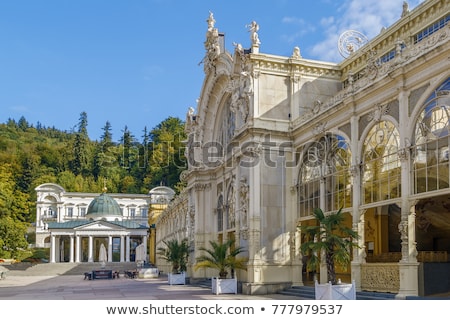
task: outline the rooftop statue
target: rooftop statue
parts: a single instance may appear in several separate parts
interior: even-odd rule
[[[250,24],[246,26],[249,30],[248,30],[250,33],[250,37],[252,45],[253,46],[258,46],[260,43],[259,37],[257,32],[259,31],[259,26],[256,21],[252,21],[251,24]]]

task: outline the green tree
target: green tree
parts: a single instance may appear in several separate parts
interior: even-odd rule
[[[220,278],[226,278],[229,271],[233,272],[238,269],[247,270],[246,265],[247,259],[244,257],[238,257],[238,255],[245,251],[243,247],[235,247],[235,239],[230,239],[222,243],[214,241],[209,241],[211,248],[201,247],[199,250],[204,253],[198,257],[196,265],[194,267],[195,271],[201,268],[212,268],[218,270]]]
[[[184,124],[179,118],[170,117],[163,121],[150,132],[150,138],[152,142],[150,152],[150,167],[149,174],[151,175],[154,187],[161,184],[168,186],[173,187],[178,183],[181,172],[186,168],[186,164],[184,152],[184,146],[183,142],[186,138],[184,130]]]
[[[136,181],[133,177],[129,175],[124,175],[120,182],[120,185],[118,186],[120,194],[121,193],[136,193]]]
[[[75,183],[76,178],[75,174],[73,172],[66,170],[67,171],[60,172],[57,177],[57,183],[67,190],[75,191],[75,189],[76,181]]]
[[[187,270],[187,264],[189,252],[189,247],[188,240],[186,238],[180,241],[176,239],[172,239],[167,241],[163,241],[165,247],[158,247],[157,252],[161,257],[172,265],[172,273],[179,273]]]
[[[313,213],[318,224],[311,226],[299,226],[301,232],[305,234],[306,241],[302,243],[300,248],[303,255],[308,256],[307,267],[308,271],[315,271],[319,267],[321,254],[324,254],[327,270],[327,274],[328,280],[333,284],[337,284],[336,275],[336,264],[346,269],[351,259],[351,248],[359,246],[352,240],[358,238],[358,234],[343,223],[345,219],[343,215],[342,208],[336,212],[326,216],[320,208],[316,208]]]
[[[19,120],[18,122],[18,126],[22,131],[26,131],[29,127],[29,124],[25,118],[25,117],[22,116]]]
[[[104,177],[110,177],[119,171],[120,171],[119,159],[120,153],[120,147],[115,144],[112,140],[111,126],[108,120],[103,128],[104,132],[101,137],[100,142],[96,144],[95,151],[94,163],[93,168],[93,174],[95,178],[103,180]]]
[[[131,171],[131,167],[136,164],[135,163],[136,158],[137,160],[135,144],[135,139],[134,137],[129,130],[127,126],[126,125],[123,131],[123,134],[120,140],[122,149],[121,157],[121,161],[120,161],[122,168],[128,171]]]
[[[22,250],[27,248],[28,244],[26,240],[25,235],[27,231],[27,224],[23,222],[19,222],[8,216],[0,216],[0,256],[7,258],[16,258],[18,251]]]
[[[106,121],[105,126],[102,128],[103,132],[102,136],[99,138],[101,139],[100,141],[102,145],[102,146],[107,148],[113,145],[112,136],[112,127],[110,122],[108,121]]]
[[[29,199],[28,194],[24,193],[17,189],[13,177],[12,166],[8,164],[0,164],[0,250],[0,256],[9,257],[15,257],[18,250],[27,248],[27,243],[25,237],[27,225],[30,220],[29,211]]]
[[[83,111],[80,115],[78,126],[78,131],[75,136],[75,140],[73,146],[73,159],[71,167],[72,172],[76,175],[81,174],[85,175],[89,174],[89,161],[90,157],[88,144],[89,140],[87,129],[87,113]]]
[[[21,164],[21,168],[17,175],[17,187],[19,187],[21,191],[26,192],[31,192],[31,186],[33,181],[38,174],[40,165],[40,156],[33,151],[30,150],[34,149],[31,145],[28,149],[28,152],[24,152],[21,156],[22,159]]]

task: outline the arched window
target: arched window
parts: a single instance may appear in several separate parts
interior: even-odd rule
[[[450,187],[449,186],[449,141],[450,137],[449,133],[450,107],[450,77],[427,99],[422,110],[417,119],[415,127],[414,145],[412,155],[412,166],[414,182],[414,188],[413,193],[421,193]]]
[[[363,204],[366,204],[400,197],[401,193],[400,187],[401,179],[401,166],[398,154],[399,146],[399,132],[393,123],[389,121],[380,121],[370,130],[364,142],[363,157],[363,163],[362,186],[363,187],[362,200]]]
[[[342,207],[347,207],[351,206],[351,176],[349,171],[351,160],[351,153],[347,141],[341,136],[332,134],[328,134],[306,146],[303,154],[302,163],[299,174],[299,180],[298,188],[300,216],[307,216],[311,214],[315,208],[321,207],[321,198],[323,197],[324,208],[320,208],[324,211],[330,211],[337,210]],[[321,187],[321,180],[323,183]]]

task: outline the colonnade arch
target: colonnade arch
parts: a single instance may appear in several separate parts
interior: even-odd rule
[[[55,233],[50,236],[51,243],[50,262],[100,262],[99,258],[100,248],[103,243],[107,251],[107,262],[132,262],[136,261],[136,247],[142,243],[146,243],[148,236],[137,236],[120,234],[114,235],[100,235],[81,235],[59,234]]]
[[[298,174],[298,214],[300,222],[307,225],[315,222],[307,218],[315,207],[323,208],[327,212],[335,211],[341,207],[350,212],[360,212],[360,217],[353,220],[353,228],[359,228],[362,237],[361,245],[364,251],[358,261],[364,263],[382,263],[447,261],[450,250],[450,159],[450,77],[431,90],[415,112],[410,112],[408,127],[411,133],[406,135],[404,130],[399,130],[400,124],[386,112],[374,121],[362,132],[359,144],[347,142],[352,146],[359,145],[359,150],[353,150],[361,154],[352,159],[361,159],[359,163],[352,163],[350,148],[342,147],[342,142],[336,144],[340,151],[349,156],[339,156],[342,171],[330,166],[329,149],[324,141],[331,138],[329,134],[305,145],[302,149]],[[334,203],[341,204],[334,207],[327,198],[330,188],[327,184],[326,170],[349,173],[348,180],[352,182],[357,175],[360,180],[359,192],[350,195],[350,200],[344,199],[349,194],[345,192],[336,192],[338,199]],[[340,178],[331,183],[331,188],[339,189],[339,183],[348,178]],[[351,208],[353,196],[358,197],[357,201],[359,208]],[[352,226],[352,218],[349,213],[348,223]],[[392,290],[398,290],[400,279],[398,282]],[[361,223],[360,228],[355,223],[358,219]],[[338,137],[330,140],[340,141]]]

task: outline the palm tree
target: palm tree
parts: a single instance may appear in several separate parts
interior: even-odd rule
[[[163,241],[166,247],[160,247],[157,249],[160,256],[168,262],[172,263],[172,273],[180,273],[186,271],[189,251],[188,239],[184,238],[180,243],[177,239],[172,239],[167,241]]]
[[[197,263],[194,268],[196,270],[203,268],[211,268],[215,269],[219,271],[219,278],[226,278],[229,271],[233,272],[238,269],[246,270],[246,263],[247,259],[243,257],[238,257],[236,256],[245,251],[243,247],[234,247],[235,243],[235,239],[230,239],[223,243],[219,243],[214,241],[209,241],[211,248],[207,248],[201,247],[199,250],[205,253],[197,258]]]
[[[359,246],[351,240],[359,237],[357,233],[343,224],[344,218],[342,208],[336,212],[326,216],[320,208],[316,208],[313,214],[319,225],[311,226],[299,226],[300,230],[306,235],[306,242],[302,243],[300,248],[303,255],[308,256],[307,267],[308,271],[315,271],[320,263],[320,254],[324,253],[327,270],[327,274],[328,280],[333,284],[337,284],[336,277],[335,263],[346,269],[351,260],[350,249]]]

